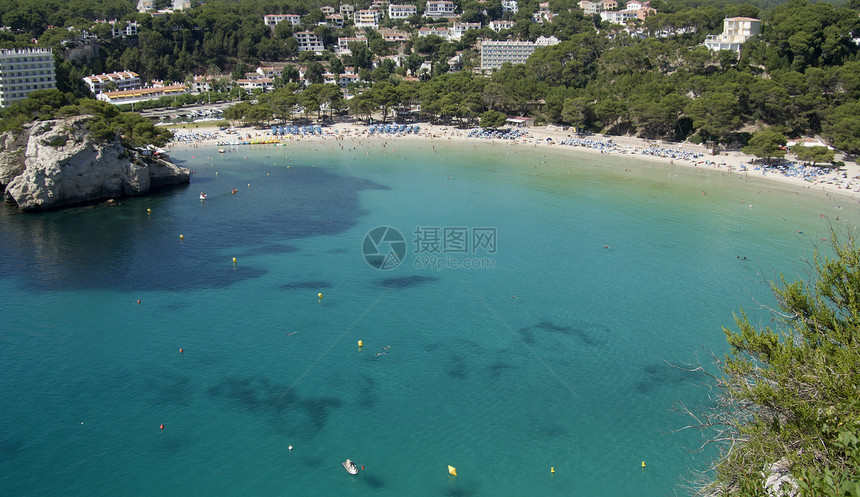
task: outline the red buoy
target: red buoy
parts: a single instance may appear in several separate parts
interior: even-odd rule
[[[179,351],[181,355],[183,352],[183,348],[180,348]]]
[[[136,303],[139,304],[141,303],[141,301],[139,298]]]
[[[160,427],[160,428],[163,432],[164,428],[164,424],[161,424]]]

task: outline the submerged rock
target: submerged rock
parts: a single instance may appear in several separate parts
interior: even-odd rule
[[[76,116],[71,118],[35,122],[18,134],[6,133],[0,135],[0,185],[4,190],[4,200],[17,204],[21,211],[36,211],[97,202],[113,198],[142,195],[154,188],[190,183],[190,170],[174,165],[167,157],[127,148],[117,139],[104,143],[93,139],[86,123],[88,116]]]

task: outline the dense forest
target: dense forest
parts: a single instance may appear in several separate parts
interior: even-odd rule
[[[232,111],[231,116],[252,124],[293,117],[294,110],[303,115],[349,111],[357,117],[419,105],[426,118],[471,124],[497,124],[499,114],[533,115],[539,123],[555,123],[593,131],[737,146],[747,145],[754,134],[767,130],[781,136],[822,135],[836,148],[854,154],[860,153],[860,46],[860,0],[841,6],[797,0],[763,9],[749,3],[653,0],[658,14],[637,22],[642,34],[637,37],[594,16],[585,16],[573,0],[550,0],[553,22],[535,23],[530,19],[540,0],[522,0],[512,29],[497,33],[487,28],[468,31],[459,41],[448,41],[434,35],[413,38],[401,47],[385,43],[377,31],[367,30],[368,46],[357,46],[351,55],[299,53],[292,32],[311,28],[331,45],[338,37],[357,34],[350,25],[342,29],[320,26],[322,1],[214,0],[188,10],[158,17],[137,13],[133,2],[81,0],[69,2],[0,0],[3,24],[12,30],[0,32],[0,47],[32,43],[54,47],[59,55],[83,28],[100,36],[97,58],[58,62],[59,89],[83,96],[87,93],[78,79],[88,74],[129,69],[145,78],[181,81],[198,74],[231,74],[236,77],[266,61],[292,61],[305,68],[308,87],[290,84],[298,80],[298,69],[288,68],[272,94],[259,96],[257,107],[246,103]],[[556,36],[562,43],[538,49],[525,65],[507,66],[491,74],[479,75],[470,70],[479,65],[476,39],[535,39],[540,36]],[[701,45],[707,35],[721,32],[723,19],[734,15],[762,18],[762,34],[746,43],[739,56],[731,51],[711,52]],[[333,89],[320,88],[323,73],[353,65],[366,82],[351,90],[348,102]],[[457,2],[462,21],[483,22],[502,17],[500,0],[463,0]],[[93,20],[106,18],[139,22],[139,36],[111,37],[109,24],[93,25]],[[302,13],[302,27],[281,23],[273,31],[263,24],[262,15],[270,13]],[[384,20],[383,24],[412,32],[430,20],[416,17],[405,21]],[[459,52],[463,71],[452,72],[447,61]],[[402,52],[402,67],[382,57]],[[421,82],[402,81],[405,75],[420,75]],[[357,9],[369,2],[356,2]]]

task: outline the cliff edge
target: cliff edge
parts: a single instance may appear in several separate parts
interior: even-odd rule
[[[76,116],[68,118],[33,122],[19,133],[6,132],[0,135],[0,187],[6,202],[15,203],[21,211],[37,211],[97,202],[120,197],[142,195],[154,188],[190,183],[190,170],[174,165],[168,158],[125,147],[118,138],[105,142],[94,139],[87,126],[88,116]]]

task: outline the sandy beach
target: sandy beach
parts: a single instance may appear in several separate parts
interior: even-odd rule
[[[644,161],[711,170],[781,183],[792,188],[822,191],[826,195],[835,194],[860,201],[860,166],[855,162],[845,161],[845,168],[840,171],[805,166],[793,160],[790,166],[783,169],[764,168],[755,163],[756,158],[738,151],[724,151],[715,156],[704,146],[687,143],[676,143],[628,137],[596,135],[578,136],[556,126],[535,126],[516,129],[504,137],[484,132],[478,129],[466,130],[453,127],[420,123],[418,133],[390,133],[376,127],[353,123],[337,123],[319,129],[320,134],[273,136],[269,130],[246,127],[237,127],[222,132],[218,127],[202,125],[198,128],[174,130],[175,138],[167,148],[206,146],[220,146],[229,151],[243,147],[242,142],[284,144],[297,141],[358,140],[370,140],[384,142],[405,142],[417,140],[447,140],[467,142],[488,142],[495,145],[569,150],[571,154],[606,154],[629,157]]]

